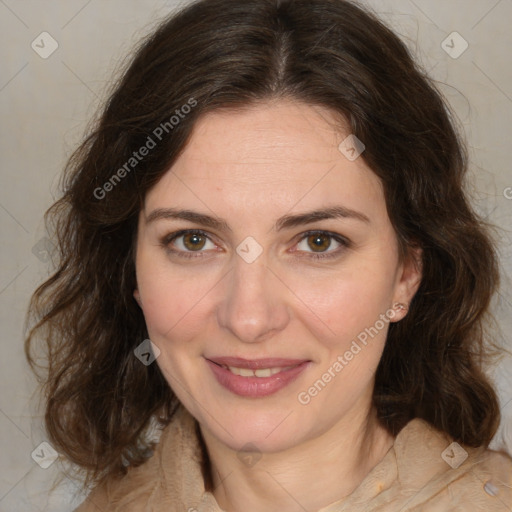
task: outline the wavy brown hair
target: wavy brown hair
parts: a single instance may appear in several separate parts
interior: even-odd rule
[[[373,14],[346,0],[198,0],[167,20],[143,42],[109,98],[93,130],[72,157],[63,176],[63,195],[44,216],[59,249],[55,273],[34,292],[27,318],[26,356],[35,371],[45,368],[40,376],[45,403],[45,423],[51,444],[85,472],[89,483],[125,473],[127,464],[138,465],[148,458],[150,445],[141,441],[152,416],[167,426],[179,402],[156,364],[145,366],[134,356],[134,350],[148,335],[143,315],[132,295],[136,285],[134,253],[138,215],[146,193],[167,172],[185,146],[200,115],[217,109],[242,107],[261,100],[289,98],[315,106],[323,106],[340,115],[366,147],[362,156],[383,183],[389,217],[398,237],[401,261],[410,256],[412,247],[422,248],[423,279],[404,320],[390,325],[386,346],[375,378],[374,403],[381,423],[395,436],[411,418],[420,417],[467,446],[487,446],[498,428],[500,417],[496,394],[484,372],[484,365],[496,351],[488,326],[490,300],[499,282],[495,245],[488,226],[472,209],[464,182],[467,166],[466,150],[443,97],[397,36]],[[149,136],[157,143],[146,156],[126,167],[136,151],[147,143]],[[33,356],[37,339],[43,348],[45,365],[39,365]],[[167,129],[158,142],[154,131],[167,121]],[[168,120],[182,112],[177,124]],[[123,168],[122,179],[111,181]]]

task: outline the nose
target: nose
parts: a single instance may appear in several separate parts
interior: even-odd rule
[[[217,317],[220,327],[228,330],[239,340],[246,343],[261,342],[273,336],[285,328],[289,321],[289,313],[286,301],[286,288],[267,266],[263,255],[254,262],[248,263],[236,255],[233,271],[228,273],[224,285],[223,296],[217,310]]]

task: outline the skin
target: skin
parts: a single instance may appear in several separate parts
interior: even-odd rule
[[[377,422],[371,404],[375,373],[385,343],[389,322],[369,342],[306,406],[296,397],[315,383],[349,347],[358,334],[370,327],[397,302],[409,304],[421,281],[421,271],[412,258],[400,263],[396,236],[387,213],[381,182],[360,157],[351,162],[337,148],[350,131],[341,128],[329,110],[283,99],[233,111],[213,111],[197,121],[190,143],[172,167],[148,193],[139,220],[136,258],[137,288],[133,293],[143,310],[151,340],[162,351],[156,361],[178,398],[198,421],[210,456],[215,498],[226,512],[246,510],[249,502],[251,511],[315,511],[350,494],[392,446],[393,440]],[[281,357],[311,360],[310,365],[297,379],[273,395],[257,398],[239,397],[218,384],[204,357],[235,356],[251,359]],[[278,231],[273,227],[279,217],[340,205],[365,214],[370,222],[349,218],[326,219]],[[183,208],[224,219],[231,230],[207,228],[190,220],[164,219],[147,222],[149,214],[159,208]],[[329,231],[350,240],[346,248],[330,237],[321,238],[323,254],[334,254],[332,258],[314,259],[319,249],[302,234],[310,230]],[[181,229],[202,229],[211,237],[191,246],[183,236],[166,245],[160,240]],[[248,264],[235,250],[247,236],[253,237],[264,250],[254,262]],[[257,447],[258,462],[248,466],[237,455],[247,442]],[[397,310],[391,321],[400,321],[407,312]],[[193,258],[180,256],[188,251]]]

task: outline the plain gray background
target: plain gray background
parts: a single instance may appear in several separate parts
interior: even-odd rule
[[[0,105],[1,127],[0,150],[1,166],[0,219],[2,246],[0,265],[0,310],[2,330],[2,356],[0,360],[0,511],[70,511],[83,500],[72,482],[64,480],[55,493],[47,491],[61,470],[59,461],[43,470],[30,455],[46,439],[35,394],[35,381],[25,360],[23,349],[23,328],[26,308],[31,292],[51,272],[45,251],[49,246],[44,230],[43,213],[59,195],[58,180],[65,161],[82,136],[86,125],[99,106],[116,70],[136,42],[179,4],[174,1],[150,0],[0,0]],[[512,217],[512,174],[510,170],[510,153],[512,129],[512,68],[510,60],[512,0],[366,0],[367,4],[380,14],[403,38],[421,63],[441,85],[442,92],[456,111],[469,142],[471,162],[470,174],[474,203],[478,211],[501,227],[501,255],[504,272],[502,292],[493,305],[506,343],[511,346],[509,333],[512,326],[510,283],[512,260],[510,225]],[[507,358],[495,369],[489,370],[498,386],[504,416],[500,430],[490,447],[512,451],[512,362]],[[41,32],[48,32],[59,46],[49,57],[52,41]],[[30,45],[39,44],[37,53]]]

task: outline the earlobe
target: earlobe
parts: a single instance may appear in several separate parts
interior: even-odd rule
[[[413,247],[410,251],[403,265],[401,275],[392,309],[395,313],[394,321],[398,321],[406,316],[411,302],[419,287],[422,279],[422,249],[419,247]]]
[[[421,247],[415,247],[410,249],[410,252],[405,263],[402,276],[402,281],[404,285],[406,296],[402,298],[405,299],[405,302],[410,303],[420,285],[422,278],[422,258],[423,252]]]
[[[140,295],[138,289],[135,289],[133,293],[133,295],[135,299],[139,305],[141,308],[142,306],[142,304],[140,299]]]

